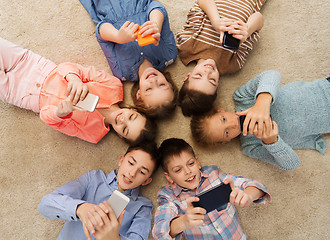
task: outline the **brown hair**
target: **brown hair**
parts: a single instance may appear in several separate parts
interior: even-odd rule
[[[217,96],[217,92],[216,90],[214,94],[210,95],[195,90],[191,90],[188,88],[189,80],[190,79],[187,79],[182,86],[182,87],[179,93],[179,98],[178,102],[184,116],[199,115],[205,114],[207,112],[211,110],[214,102]]]
[[[151,108],[152,107],[146,107],[142,99],[137,99],[136,95],[138,90],[139,90],[139,82],[135,82],[131,90],[131,96],[136,107],[140,112],[144,112],[148,117],[155,118],[165,118],[169,117],[176,107],[178,93],[178,89],[174,83],[170,73],[168,72],[164,72],[163,74],[168,82],[171,84],[174,96],[172,101],[166,104],[164,104],[160,106]]]
[[[214,109],[211,109],[208,113],[202,116],[193,116],[190,123],[191,132],[194,140],[198,143],[204,145],[214,145],[219,142],[217,142],[210,138],[208,124],[208,120],[218,112]]]
[[[159,151],[160,164],[164,171],[168,173],[168,167],[167,169],[168,162],[171,157],[180,155],[182,152],[186,151],[190,153],[195,157],[195,154],[192,147],[185,141],[182,139],[174,138],[170,138],[165,140],[160,144]]]
[[[130,145],[128,148],[125,154],[124,155],[135,150],[140,150],[145,152],[151,156],[151,158],[155,165],[155,167],[152,172],[154,173],[158,168],[160,164],[159,156],[158,153],[157,144],[153,141],[146,141],[142,142],[138,143],[140,144]]]

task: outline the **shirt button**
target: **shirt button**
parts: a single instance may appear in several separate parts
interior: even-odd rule
[[[39,89],[40,85],[39,82],[38,84],[37,82],[36,87],[38,87]]]
[[[58,215],[55,217],[60,218],[60,216]]]
[[[143,52],[141,52],[141,55],[143,55]]]

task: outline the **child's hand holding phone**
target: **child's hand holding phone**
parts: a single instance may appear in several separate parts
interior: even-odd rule
[[[194,207],[192,203],[200,200],[196,197],[190,197],[186,200],[187,204],[187,208],[185,214],[173,220],[170,225],[170,234],[173,238],[180,233],[187,229],[191,229],[197,226],[204,224],[204,215],[206,214],[206,210],[200,207]]]
[[[121,213],[118,219],[117,218],[114,211],[112,209],[107,201],[105,201],[99,205],[100,208],[96,209],[99,215],[98,219],[103,224],[97,224],[99,225],[95,226],[96,230],[94,234],[93,235],[97,240],[120,239],[119,232],[123,219],[125,210]]]
[[[138,32],[137,40],[139,44],[139,46],[144,46],[152,43],[156,46],[158,46],[160,39],[160,30],[158,26],[155,22],[151,21],[147,21],[139,27]]]
[[[244,111],[237,113],[236,114],[236,115],[241,116],[246,115],[243,125],[243,127],[242,132],[245,137],[249,132],[250,136],[254,134],[257,138],[261,138],[263,134],[264,128],[264,124],[265,126],[266,135],[269,135],[271,130],[270,103],[271,105],[272,100],[272,96],[268,93],[264,92],[266,93],[261,93],[259,94],[255,103],[252,107]]]
[[[76,105],[79,100],[83,100],[85,98],[89,91],[87,85],[83,83],[79,77],[77,75],[73,74],[68,74],[66,77],[68,84],[66,92],[66,96],[69,97],[69,98],[73,104],[74,105]]]

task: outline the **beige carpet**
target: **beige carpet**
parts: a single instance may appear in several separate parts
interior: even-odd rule
[[[128,146],[113,133],[108,134],[101,142],[95,145],[65,135],[52,129],[41,121],[35,113],[0,102],[0,217],[0,239],[45,239],[56,239],[64,221],[47,219],[38,213],[37,207],[41,198],[58,187],[92,169],[101,169],[108,172],[117,167],[117,161]],[[178,108],[173,119],[159,123],[160,132],[157,143],[171,136],[183,138],[193,145],[202,164],[214,164],[220,166],[223,171],[261,180],[267,185],[274,201],[266,205],[257,205],[239,210],[241,223],[250,239],[276,240],[281,239],[330,239],[329,216],[329,162],[330,150],[324,156],[313,150],[297,150],[302,162],[301,166],[294,171],[284,171],[260,161],[243,156],[237,140],[228,144],[210,150],[200,148],[192,142],[189,127],[189,118],[184,117]],[[231,96],[235,89],[262,71],[269,69],[276,69],[282,73],[283,83],[301,80],[309,81],[330,75],[329,46],[329,21],[330,3],[326,0],[268,0],[262,10],[265,20],[265,25],[261,32],[261,39],[248,59],[247,63],[239,73],[222,78],[217,102],[217,106],[229,110],[234,110]],[[94,36],[94,24],[78,0],[30,0],[20,1],[0,0],[0,36],[31,50],[52,60],[56,63],[67,61],[77,62],[83,65],[94,65],[99,69],[110,71],[105,58]],[[193,4],[194,0],[160,0],[168,9],[172,30],[176,33],[185,22],[186,13]],[[144,194],[153,200],[156,206],[155,196],[158,189],[165,181],[160,169],[152,183],[143,189]],[[179,59],[169,68],[179,88],[186,73],[191,67],[184,67]],[[129,92],[132,84],[126,84],[125,89],[125,103],[131,103]],[[330,146],[329,133],[325,138]]]

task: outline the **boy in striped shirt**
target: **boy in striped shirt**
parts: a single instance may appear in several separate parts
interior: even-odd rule
[[[196,157],[192,148],[188,143],[181,139],[172,138],[164,141],[159,148],[160,160],[165,176],[169,183],[160,189],[157,195],[157,200],[160,206],[156,209],[153,231],[153,236],[156,240],[161,239],[188,239],[248,239],[239,223],[237,213],[235,206],[245,207],[249,206],[252,202],[265,203],[265,199],[270,201],[270,196],[267,191],[266,186],[257,181],[239,176],[221,173],[218,167],[214,166],[207,166],[201,167],[199,162]],[[198,207],[193,207],[192,202],[200,201],[195,195],[199,193],[204,192],[220,184],[230,184],[232,189],[230,196],[230,202],[226,204],[220,209],[216,209],[207,213],[205,209]]]

